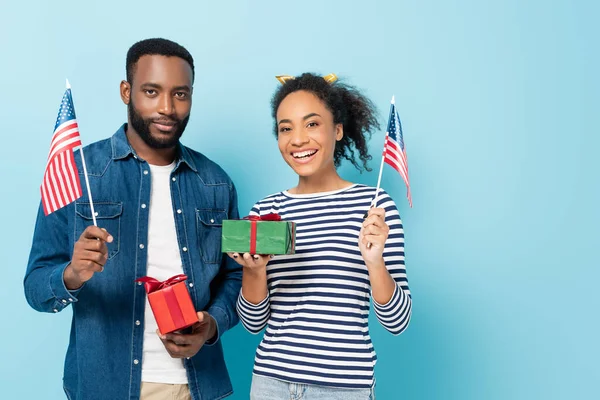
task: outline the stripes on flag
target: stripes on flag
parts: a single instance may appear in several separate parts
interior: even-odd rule
[[[76,120],[70,120],[58,127],[55,132],[52,139],[48,159],[48,164],[56,154],[66,150],[81,146],[81,142],[78,127]]]
[[[44,213],[48,215],[74,201],[82,196],[82,191],[79,176],[74,157],[74,149],[82,145],[70,90],[67,89],[61,103],[52,139],[47,163],[42,184],[40,188]]]
[[[56,155],[47,165],[41,190],[43,205],[45,216],[65,206],[82,196],[82,191],[78,174],[75,163],[73,151],[69,149]]]
[[[394,99],[392,99],[390,113],[384,146],[383,156],[385,162],[399,172],[407,187],[407,198],[410,206],[412,209],[412,198],[408,170],[408,164],[405,146],[404,145],[402,129],[400,119],[395,107]]]

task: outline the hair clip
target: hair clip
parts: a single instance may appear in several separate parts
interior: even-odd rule
[[[276,76],[276,78],[281,84],[285,84],[287,81],[295,79],[295,77],[294,76],[286,75],[278,75],[280,76]],[[331,84],[338,80],[337,74],[331,73],[327,75],[322,78],[328,83]]]
[[[280,76],[276,76],[276,78],[282,85],[286,83],[287,81],[295,79],[295,77],[288,75],[278,75]]]

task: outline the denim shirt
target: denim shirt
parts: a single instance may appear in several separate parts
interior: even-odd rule
[[[63,272],[70,261],[74,245],[85,228],[93,223],[79,152],[75,154],[84,196],[46,217],[39,208],[30,256],[24,281],[25,295],[30,306],[41,312],[57,313],[72,304],[73,317],[64,370],[64,390],[70,400],[107,399],[114,400],[139,399],[140,392],[146,292],[143,285],[133,282],[146,275],[148,224],[151,175],[149,165],[137,155],[128,143],[124,124],[111,138],[91,144],[83,149],[98,226],[107,230],[115,239],[108,245],[108,260],[102,273],[97,273],[78,290],[68,291],[63,280]],[[218,334],[193,357],[183,360],[193,400],[218,399],[233,393],[226,366],[219,337],[238,322],[235,304],[241,285],[241,268],[221,252],[221,220],[238,218],[237,195],[233,183],[221,168],[201,154],[179,144],[176,164],[171,176],[171,195],[179,250],[191,297],[197,311],[205,310],[216,320]]]

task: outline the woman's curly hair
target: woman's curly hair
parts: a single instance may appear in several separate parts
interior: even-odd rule
[[[286,81],[283,85],[276,90],[271,101],[272,115],[275,120],[274,128],[275,136],[278,136],[278,131],[276,115],[281,102],[291,93],[302,90],[312,93],[322,101],[333,116],[334,124],[342,124],[344,134],[342,139],[336,143],[334,154],[334,163],[337,168],[343,159],[350,161],[359,171],[365,170],[371,171],[367,162],[373,158],[368,153],[367,142],[374,130],[381,128],[376,118],[377,110],[373,103],[354,87],[338,81],[329,84],[323,77],[313,73],[305,73],[300,76]],[[356,159],[355,150],[359,153],[359,160]]]

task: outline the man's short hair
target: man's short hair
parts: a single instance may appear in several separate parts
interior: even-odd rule
[[[160,55],[170,57],[178,57],[184,60],[190,65],[192,72],[192,82],[194,79],[194,63],[193,58],[189,52],[182,46],[175,42],[161,38],[152,38],[140,41],[131,46],[127,53],[126,62],[126,75],[128,83],[132,83],[133,77],[138,60],[143,56],[148,55]]]

